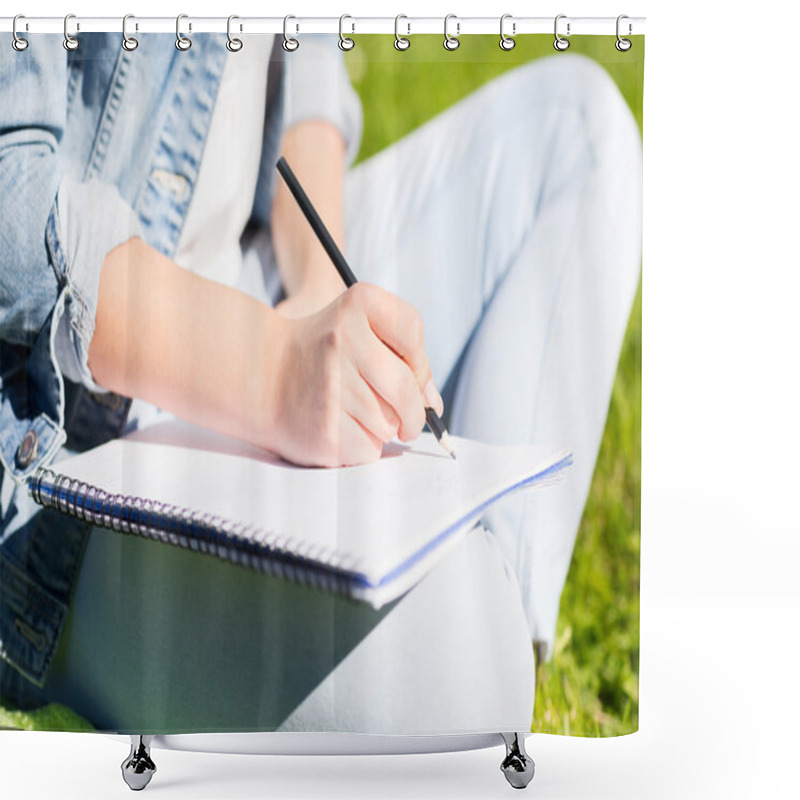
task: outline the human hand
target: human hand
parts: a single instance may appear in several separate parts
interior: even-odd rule
[[[416,438],[424,427],[426,404],[442,414],[443,402],[431,379],[431,370],[424,348],[424,332],[421,317],[411,304],[376,286],[359,282],[312,316],[285,319],[279,342],[271,342],[269,347],[280,347],[277,367],[266,383],[263,407],[268,410],[267,446],[292,462],[304,465],[329,466],[350,465],[378,460],[384,443],[397,436],[404,442]]]

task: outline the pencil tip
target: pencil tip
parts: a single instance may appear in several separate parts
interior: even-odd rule
[[[455,459],[454,447],[450,438],[446,430],[443,430],[439,442],[443,448],[451,457],[451,458]]]

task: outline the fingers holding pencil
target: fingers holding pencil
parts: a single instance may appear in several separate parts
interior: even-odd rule
[[[432,371],[425,349],[424,323],[419,313],[412,304],[375,285],[364,283],[359,283],[348,292],[352,301],[362,304],[374,335],[410,369],[427,406],[433,408],[440,416],[444,410],[443,401],[433,382]],[[406,376],[397,372],[397,379],[401,384]],[[387,387],[388,395],[395,394]],[[385,398],[387,393],[381,392]]]
[[[282,354],[270,380],[265,385],[264,409],[270,411],[265,417],[266,436],[275,451],[294,463],[318,466],[344,466],[380,459],[383,444],[397,436],[404,441],[416,439],[426,423],[426,410],[421,388],[411,366],[377,336],[371,322],[378,315],[392,316],[394,307],[403,301],[388,292],[367,314],[363,298],[369,287],[343,293],[318,313],[296,319],[286,318],[276,330],[271,345]],[[424,356],[421,345],[400,338],[401,350],[412,353],[414,363],[422,363]]]

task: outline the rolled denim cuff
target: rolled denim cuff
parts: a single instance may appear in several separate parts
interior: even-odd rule
[[[66,176],[61,182],[47,226],[47,239],[54,265],[65,295],[62,313],[54,317],[52,324],[57,326],[54,338],[54,350],[59,368],[64,376],[96,393],[109,391],[95,382],[88,367],[88,353],[95,326],[100,271],[106,254],[135,235],[143,238],[143,230],[137,216],[115,187],[94,179],[83,183]]]
[[[302,37],[300,46],[296,52],[286,54],[286,88],[284,112],[284,130],[304,120],[321,119],[331,123],[341,131],[346,147],[346,160],[348,165],[352,164],[358,154],[363,126],[363,113],[360,100],[351,83],[345,66],[343,54],[338,47],[336,35],[309,34]]]

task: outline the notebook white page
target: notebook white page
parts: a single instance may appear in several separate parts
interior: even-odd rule
[[[298,467],[251,445],[175,420],[162,422],[53,465],[52,470],[105,490],[212,513],[225,519],[252,525],[274,535],[277,546],[361,575],[364,584],[353,593],[379,607],[411,586],[458,541],[459,537],[479,519],[486,504],[559,464],[558,473],[568,462],[569,451],[546,446],[499,447],[451,436],[458,459],[452,460],[427,431],[410,443],[387,443],[381,460],[371,464],[331,469]]]

